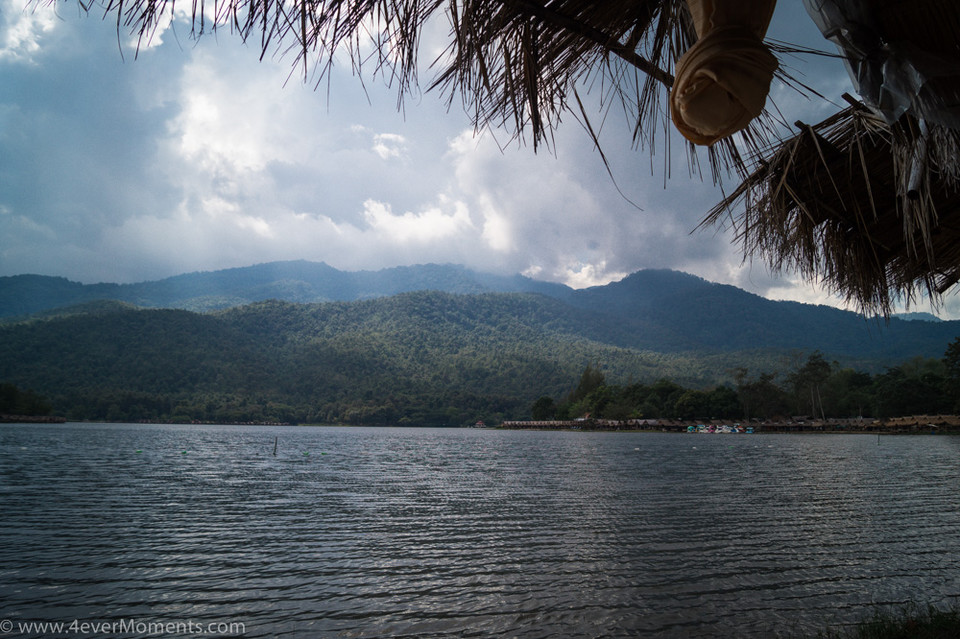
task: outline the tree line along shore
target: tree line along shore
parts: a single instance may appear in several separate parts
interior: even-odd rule
[[[0,423],[64,423],[67,421],[65,417],[48,415],[22,415],[0,414]]]
[[[960,428],[960,337],[950,343],[942,359],[918,357],[876,375],[840,366],[816,350],[804,360],[797,360],[785,374],[766,372],[752,375],[745,367],[729,371],[734,383],[706,389],[687,388],[664,378],[651,384],[635,383],[624,385],[608,383],[601,365],[587,365],[575,389],[558,400],[544,395],[532,404],[529,419],[505,420],[505,428],[527,427],[632,430],[683,430],[700,425],[715,426],[742,424],[755,430],[798,432],[852,432],[938,430],[946,432]]]
[[[587,365],[577,381],[577,363],[551,369],[542,359],[504,358],[500,364],[515,363],[517,367],[495,373],[479,364],[468,370],[464,361],[419,364],[423,378],[403,374],[404,369],[380,370],[372,365],[387,356],[360,358],[368,366],[352,370],[343,354],[328,353],[331,366],[340,367],[337,375],[292,364],[273,369],[268,366],[243,368],[247,377],[232,379],[229,364],[212,366],[206,375],[157,364],[154,369],[106,367],[97,375],[64,375],[37,385],[44,395],[8,382],[0,382],[0,413],[6,421],[91,421],[177,423],[335,424],[381,426],[471,426],[479,422],[510,427],[579,428],[683,430],[690,426],[742,423],[758,430],[796,432],[951,431],[957,428],[955,415],[960,414],[960,340],[956,338],[941,358],[916,357],[881,373],[869,373],[828,361],[818,350],[803,360],[798,353],[779,373],[743,367],[726,370],[728,380],[712,386],[682,384],[666,377],[650,382],[608,383],[606,373],[623,380],[623,371],[604,364]],[[83,386],[69,386],[69,378],[83,380]],[[473,382],[487,378],[488,385],[482,388]]]

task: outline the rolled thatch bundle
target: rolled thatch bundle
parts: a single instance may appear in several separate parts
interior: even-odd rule
[[[678,130],[691,142],[702,145],[711,145],[745,128],[762,113],[778,61],[762,41],[776,5],[775,0],[686,0],[697,34],[697,40],[676,63],[676,80],[670,94],[672,120]]]
[[[730,66],[731,54],[726,44],[717,56],[716,37],[698,46],[697,22],[707,31],[733,26],[727,14],[752,16],[743,20],[764,57],[759,74],[764,87],[762,97],[751,90],[735,90],[748,105],[749,116],[737,115],[735,125],[709,138],[708,161],[717,182],[731,170],[743,172],[742,154],[754,152],[767,142],[775,128],[773,118],[763,110],[770,75],[778,68],[776,60],[760,42],[772,15],[774,0],[737,0],[628,0],[614,3],[573,0],[462,0],[450,3],[454,40],[444,60],[448,63],[431,86],[463,95],[478,124],[494,123],[532,132],[535,147],[541,139],[549,142],[550,131],[564,110],[573,109],[599,146],[595,131],[576,89],[595,84],[610,88],[603,102],[620,105],[632,120],[637,144],[652,147],[674,116],[667,96],[678,83],[703,76],[704,64],[688,65],[686,71],[677,64],[682,53],[692,51],[697,60],[712,60],[710,75]],[[698,163],[694,144],[707,144],[707,139],[687,136],[691,143],[688,153],[693,165]],[[766,5],[769,11],[758,20],[752,4]],[[724,91],[734,83],[724,72]],[[795,83],[787,73],[777,74],[784,82]],[[705,113],[715,110],[710,102],[698,111]],[[669,148],[669,135],[662,140]],[[729,136],[740,131],[735,140]]]
[[[723,224],[726,220],[735,228],[746,255],[764,258],[775,271],[795,270],[841,294],[865,311],[891,312],[896,299],[912,301],[922,292],[936,298],[960,279],[960,177],[957,166],[960,132],[936,125],[925,127],[908,115],[893,125],[858,102],[816,125],[797,123],[799,133],[755,157],[755,169],[737,189],[710,211],[702,224]]]

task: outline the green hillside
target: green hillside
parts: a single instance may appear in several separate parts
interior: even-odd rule
[[[585,365],[599,362],[611,381],[650,380],[668,377],[686,385],[709,386],[728,377],[730,368],[749,359],[750,365],[777,366],[779,356],[675,355],[612,346],[588,338],[602,324],[592,312],[573,309],[554,299],[532,294],[456,295],[432,292],[417,292],[359,302],[301,305],[273,300],[206,315],[180,310],[136,309],[118,304],[85,306],[48,317],[0,326],[0,380],[47,396],[57,412],[74,419],[174,419],[179,420],[461,424],[526,416],[534,400],[543,395],[561,397],[572,389]]]
[[[552,306],[550,325],[539,327],[551,335],[558,327],[589,340],[623,348],[662,353],[736,353],[748,350],[791,352],[820,350],[843,362],[855,362],[874,372],[913,356],[938,357],[960,329],[960,322],[906,321],[902,319],[869,320],[860,315],[830,307],[769,300],[731,286],[712,283],[695,276],[668,270],[643,270],[611,284],[580,290],[521,277],[479,273],[460,266],[428,264],[371,271],[343,272],[321,263],[293,261],[177,276],[154,282],[83,285],[59,278],[24,275],[0,278],[0,317],[12,322],[40,313],[49,314],[74,305],[108,300],[153,308],[175,308],[203,312],[228,309],[273,299],[296,303],[349,302],[385,298],[406,292],[431,291],[468,295],[491,293],[538,293],[563,306]]]
[[[300,260],[259,264],[253,266],[179,275],[161,280],[126,284],[101,283],[85,285],[59,277],[24,275],[0,277],[0,318],[22,318],[36,313],[98,300],[114,300],[154,308],[176,308],[201,312],[229,308],[271,299],[303,303],[362,300],[421,290],[432,290],[462,294],[490,292],[538,292],[559,297],[566,295],[572,290],[562,285],[536,281],[519,275],[504,276],[474,272],[461,266],[429,264],[390,268],[377,271],[340,271],[326,264]]]
[[[786,392],[799,393],[794,375],[811,353],[821,354],[835,383],[822,391],[840,412],[880,409],[876,393],[903,396],[894,405],[906,407],[910,396],[925,397],[921,404],[944,409],[954,392],[946,388],[941,357],[960,333],[959,322],[879,321],[829,307],[771,301],[732,287],[671,271],[640,271],[619,282],[578,291],[525,279],[479,274],[460,267],[431,265],[346,274],[323,264],[285,262],[185,276],[139,285],[79,285],[63,279],[32,276],[0,278],[0,306],[9,317],[0,326],[0,381],[48,399],[55,413],[74,419],[322,422],[459,425],[528,417],[535,401],[548,397],[560,403],[571,394],[586,366],[596,366],[605,378],[604,397],[581,397],[574,409],[595,414],[614,404],[621,415],[642,412],[637,406],[675,407],[681,391],[706,392],[720,385],[755,394],[783,395],[764,403],[771,410],[802,411],[807,402]],[[180,304],[201,299],[222,309],[202,312],[173,308],[143,308]],[[647,402],[648,389],[637,387],[667,378],[674,386],[658,386],[658,401]],[[685,410],[707,411],[704,396],[688,395]],[[268,299],[238,306],[233,302],[272,294],[286,300]],[[320,296],[342,297],[345,301],[297,303]],[[888,402],[881,412],[901,410]],[[523,288],[529,292],[490,292]]]
[[[573,292],[570,303],[581,308],[589,308],[631,323],[641,318],[647,327],[660,327],[660,344],[647,341],[645,331],[631,331],[632,341],[615,343],[667,351],[740,351],[747,349],[822,351],[843,361],[857,361],[876,371],[878,365],[892,365],[913,356],[940,357],[948,343],[960,333],[960,321],[922,322],[898,319],[868,319],[859,314],[826,306],[769,300],[728,285],[716,284],[688,274],[665,270],[645,270],[630,275],[618,282]]]

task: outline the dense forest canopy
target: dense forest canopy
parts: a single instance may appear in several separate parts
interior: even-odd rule
[[[42,416],[49,415],[52,411],[52,407],[47,399],[29,389],[22,390],[13,384],[0,382],[0,415],[33,416]]]
[[[775,415],[886,416],[906,413],[954,411],[960,364],[960,346],[955,338],[941,358],[925,356],[865,369],[850,359],[841,364],[826,352],[773,349],[675,352],[628,347],[602,340],[604,321],[612,326],[605,338],[618,337],[617,321],[537,294],[454,295],[434,292],[415,292],[367,301],[305,304],[270,301],[207,314],[171,309],[139,309],[119,303],[94,304],[47,317],[0,325],[0,381],[45,399],[54,413],[73,419],[439,425],[458,426],[535,416],[574,417],[589,413],[598,417],[749,418]]]
[[[60,278],[33,276],[0,277],[0,322],[27,317],[55,317],[81,304],[87,314],[110,309],[109,300],[145,307],[172,308],[202,312],[227,309],[272,300],[305,303],[360,301],[418,291],[430,291],[469,295],[510,292],[541,294],[537,302],[528,301],[520,321],[543,321],[530,329],[575,334],[589,340],[635,350],[663,353],[694,352],[725,352],[767,349],[808,352],[819,350],[840,361],[874,372],[915,356],[941,357],[947,344],[960,332],[960,322],[866,321],[863,315],[830,307],[770,300],[728,285],[716,284],[692,275],[668,270],[643,270],[606,285],[577,290],[517,276],[501,278],[451,265],[424,265],[369,272],[342,272],[321,263],[279,262],[245,268],[183,275],[154,282],[123,285],[83,285]],[[377,313],[386,317],[392,308],[402,313],[414,305],[387,302]],[[483,316],[508,311],[512,306],[501,304],[497,310],[469,312]],[[496,298],[464,298],[456,304],[468,306]],[[376,305],[351,309],[373,313]]]
[[[735,383],[706,389],[687,388],[668,379],[661,379],[653,383],[607,384],[598,367],[587,366],[576,388],[558,402],[546,395],[535,401],[531,409],[534,420],[571,419],[584,416],[614,420],[665,418],[687,420],[736,419],[776,419],[793,416],[821,419],[872,418],[878,419],[925,414],[955,414],[960,411],[960,342],[960,337],[950,345],[943,359],[918,357],[874,375],[826,361],[821,353],[815,352],[789,370],[751,375],[745,367],[734,370]]]

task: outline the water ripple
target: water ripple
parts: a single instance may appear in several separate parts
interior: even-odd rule
[[[200,427],[72,424],[0,427],[0,615],[15,621],[124,620],[242,622],[246,637],[625,637],[789,637],[861,618],[875,605],[955,602],[960,592],[960,480],[957,439],[933,436],[874,439],[861,436],[718,436],[407,429]]]

